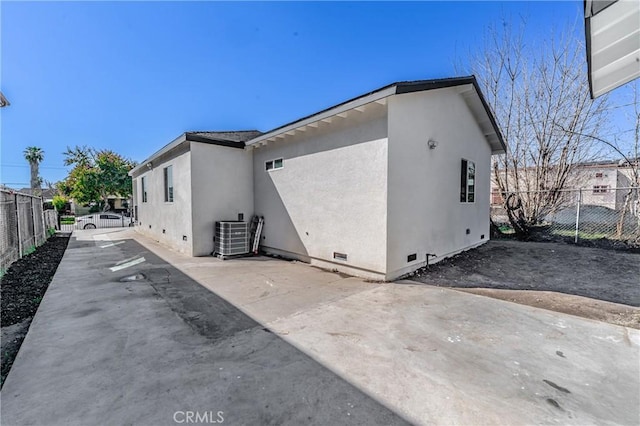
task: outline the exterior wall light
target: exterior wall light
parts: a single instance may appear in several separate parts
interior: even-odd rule
[[[150,170],[151,170],[153,166],[152,163],[153,162],[148,162],[147,164],[146,162],[146,167]]]
[[[438,146],[438,142],[437,141],[433,139],[429,139],[428,141],[428,145],[429,149],[434,149]]]

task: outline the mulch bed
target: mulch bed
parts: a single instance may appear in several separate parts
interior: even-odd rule
[[[7,376],[28,329],[30,323],[54,275],[66,249],[69,239],[69,234],[60,234],[52,237],[35,251],[12,264],[0,280],[0,288],[1,308],[0,323],[2,330],[1,369],[1,386]]]

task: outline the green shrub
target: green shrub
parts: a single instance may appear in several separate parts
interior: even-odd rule
[[[55,195],[53,198],[52,203],[54,207],[59,213],[64,210],[65,207],[68,200],[64,197],[60,195]]]

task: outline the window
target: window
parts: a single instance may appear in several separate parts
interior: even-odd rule
[[[609,186],[607,185],[597,185],[593,186],[593,194],[598,194],[607,193],[608,191]]]
[[[142,198],[142,202],[145,203],[147,202],[147,192],[146,177],[142,177],[141,180],[141,188]]]
[[[164,202],[174,202],[174,194],[173,179],[172,166],[169,166],[163,169],[164,173]]]
[[[474,202],[475,196],[475,166],[474,162],[462,159],[461,164],[461,179],[460,198],[460,202],[466,202],[470,203]]]
[[[493,206],[498,205],[502,205],[504,200],[501,193],[499,189],[493,189],[491,195],[491,205]]]
[[[283,157],[278,159],[266,161],[265,166],[265,170],[268,171],[275,170],[283,168]]]
[[[599,172],[595,174],[596,179],[597,178],[601,178],[603,177],[603,173]]]

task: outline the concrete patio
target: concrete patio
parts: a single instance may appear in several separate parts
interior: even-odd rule
[[[189,259],[129,230],[77,231],[39,310],[2,391],[2,424],[174,424],[176,411],[224,412],[224,424],[399,424],[406,421],[422,424],[638,424],[640,420],[640,331],[408,281],[386,284],[367,282],[295,263],[261,257],[223,261],[210,257]]]

